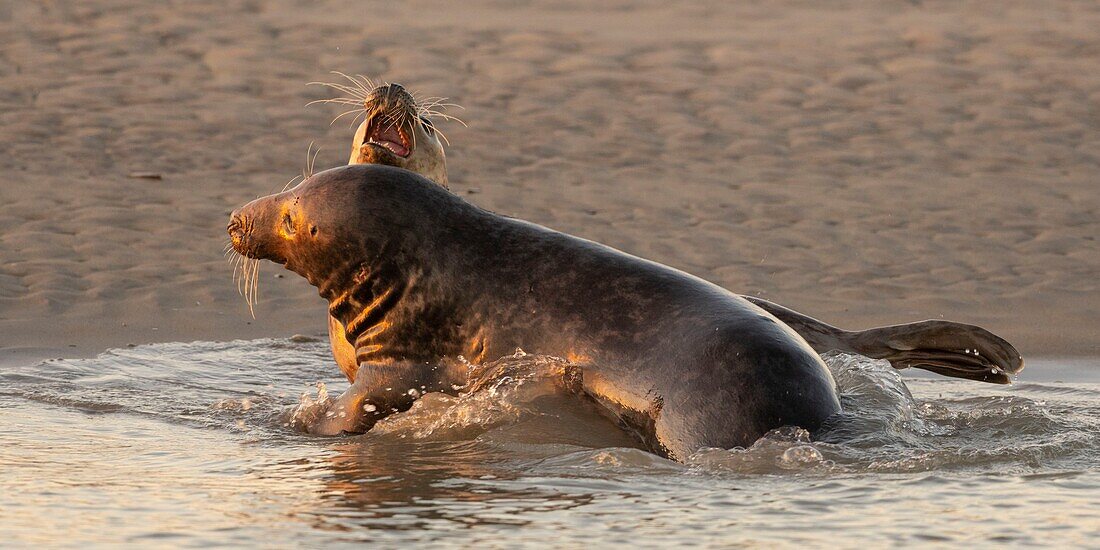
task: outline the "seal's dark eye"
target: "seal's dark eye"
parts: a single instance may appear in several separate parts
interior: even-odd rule
[[[289,213],[285,214],[284,213],[283,222],[284,229],[288,235],[294,235],[296,231],[294,226],[293,221]]]
[[[312,225],[310,227],[310,235],[314,237],[316,237],[318,230],[316,226]]]
[[[425,130],[428,134],[430,136],[434,135],[435,131],[434,124],[433,126],[432,122],[425,118],[421,118],[421,123]]]

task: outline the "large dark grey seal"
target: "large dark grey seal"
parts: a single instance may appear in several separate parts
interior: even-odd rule
[[[320,432],[365,432],[382,416],[407,409],[423,392],[454,392],[468,381],[460,356],[476,363],[512,353],[515,349],[567,358],[580,366],[583,389],[656,452],[681,460],[701,447],[747,446],[770,429],[789,424],[814,430],[840,409],[834,383],[823,362],[805,340],[774,316],[737,295],[686,273],[591,242],[477,208],[412,172],[385,166],[359,164],[316,174],[292,190],[253,201],[232,214],[228,229],[236,251],[251,258],[272,260],[305,277],[329,303],[329,313],[343,325],[347,340],[354,345],[358,367],[353,386],[337,400],[336,411]]]

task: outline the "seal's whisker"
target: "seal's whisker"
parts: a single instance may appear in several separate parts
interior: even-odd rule
[[[448,147],[451,145],[448,138],[447,137],[444,132],[443,132],[437,127],[435,127],[435,132],[442,138],[444,142]]]
[[[250,258],[246,262],[244,268],[244,274],[243,281],[244,279],[243,293],[246,303],[249,307],[250,311],[252,310],[251,294],[252,274],[253,265],[256,261]]]
[[[247,259],[244,263],[242,270],[242,287],[241,294],[244,298],[247,306],[248,304],[251,308],[249,301],[248,290],[250,286],[250,281],[249,277],[251,272],[251,259]]]
[[[245,296],[244,289],[244,283],[246,275],[246,266],[248,261],[248,257],[243,257],[241,261],[238,264],[237,269],[239,273],[236,281],[238,289],[238,293],[241,297]]]
[[[360,88],[365,90],[368,94],[373,91],[377,87],[372,79],[368,77],[361,74],[357,74],[356,77],[362,81],[358,83],[360,86]]]
[[[418,103],[424,110],[433,109],[437,107],[448,108],[452,107],[457,108],[464,109],[461,105],[453,103],[446,103],[449,98],[441,97],[436,98],[430,98]]]
[[[337,83],[317,82],[311,82],[306,85],[319,85],[331,88],[353,97],[346,99],[357,99],[361,101],[366,100],[366,95],[362,93],[359,89]]]
[[[460,118],[456,116],[448,114],[436,109],[438,107],[447,108],[447,106],[453,104],[442,104],[440,105],[433,105],[418,107],[418,114],[424,118],[433,119],[439,119],[458,122],[464,126],[468,125]],[[454,105],[460,108],[462,106]]]
[[[237,288],[237,294],[244,296],[244,293],[241,292],[241,260],[243,256],[238,256],[233,258],[233,283]]]
[[[437,98],[431,98],[418,103],[424,111],[437,108],[435,107],[448,108],[456,108],[464,110],[466,109],[460,104],[446,102],[450,99],[442,96]]]
[[[297,175],[294,177],[286,183],[280,191],[280,193],[284,192],[295,182],[300,179],[301,179],[301,175]]]
[[[369,94],[375,86],[371,85],[369,88],[364,86],[364,83],[344,73],[337,71],[332,71],[332,73],[343,77],[348,80],[365,94]],[[369,84],[373,84],[369,79],[361,75],[357,75]]]
[[[244,290],[247,272],[247,268],[249,260],[246,256],[242,258],[238,265],[239,274],[237,280],[238,291],[239,295],[244,296],[245,294]]]
[[[306,104],[307,107],[316,104],[331,104],[352,105],[357,106],[362,105],[363,101],[349,98],[337,97],[339,98],[320,99],[311,101]]]
[[[396,122],[396,118],[397,114],[393,108],[381,113],[383,120],[387,123],[387,127],[393,127]]]
[[[423,114],[429,117],[442,117],[440,118],[450,117],[453,119],[457,119],[460,117],[455,117],[454,114],[448,114],[439,109],[446,109],[449,107],[441,105],[437,106],[432,106],[423,110]]]
[[[357,75],[355,76],[363,80],[362,82],[356,78],[338,71],[333,71],[334,74],[337,74],[345,78],[354,84],[358,88],[362,90],[365,94],[369,94],[374,87],[370,79],[362,75]]]
[[[463,125],[465,127],[469,126],[461,119],[455,116],[446,114],[436,111],[431,111],[424,114],[423,116],[430,119],[437,118],[449,121],[453,121]]]
[[[253,265],[251,275],[251,288],[247,302],[248,302],[250,315],[255,319],[254,307],[257,301],[258,289],[258,273],[260,262],[259,260],[253,260]]]
[[[342,75],[352,83],[352,86],[338,84],[331,86],[335,89],[343,91],[353,97],[365,101],[371,94],[374,88],[373,85],[367,87],[363,83],[352,77],[346,75]]]
[[[253,283],[253,290],[252,294],[253,298],[253,304],[258,303],[258,287],[260,278],[259,275],[260,262],[258,260],[254,268]],[[255,319],[255,315],[253,311],[253,316]]]
[[[364,109],[352,119],[349,128],[353,128],[357,126],[360,116],[364,116],[364,121],[368,120],[370,117],[365,109]]]
[[[312,150],[314,142],[311,141],[307,149],[306,158],[306,166],[303,173],[303,177],[306,178],[313,177],[316,159],[320,151],[319,146],[313,153],[311,158],[310,151]]]
[[[315,104],[334,103],[343,103],[360,105],[364,103],[365,100],[354,97],[346,97],[341,96],[337,97],[313,100],[307,103],[306,106],[310,106]]]
[[[240,272],[237,283],[238,285],[238,292],[242,297],[245,296],[245,291],[248,271],[247,269],[249,265],[250,259],[246,257],[242,257],[239,267]]]
[[[336,121],[345,116],[352,113],[360,113],[365,110],[362,108],[358,108],[356,109],[348,110],[332,119],[329,126],[332,126]]]
[[[313,145],[314,141],[311,141],[307,147],[307,150],[305,158],[305,163],[302,169],[301,174],[303,178],[308,178],[312,175],[310,163],[310,159]]]
[[[244,283],[243,288],[243,295],[247,304],[251,307],[250,293],[252,268],[254,260],[250,259],[246,260],[243,271],[244,271],[244,275],[243,279]]]

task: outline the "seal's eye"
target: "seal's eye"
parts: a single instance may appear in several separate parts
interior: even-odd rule
[[[317,236],[318,230],[316,226],[311,224],[310,229],[310,234],[313,238]]]
[[[429,120],[425,118],[421,118],[420,120],[423,127],[429,136],[434,136],[435,130],[433,123]]]
[[[296,232],[292,219],[289,213],[284,214],[283,221],[283,227],[287,235],[294,235]]]

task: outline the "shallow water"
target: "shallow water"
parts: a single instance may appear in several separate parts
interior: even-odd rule
[[[500,360],[500,375],[479,392],[459,398],[427,396],[410,412],[387,419],[364,437],[327,438],[304,435],[293,428],[293,411],[317,399],[319,380],[334,394],[342,388],[325,343],[308,337],[285,340],[173,343],[109,351],[93,359],[51,361],[0,370],[0,540],[16,545],[87,546],[87,542],[203,546],[214,544],[318,545],[339,542],[444,542],[511,547],[518,545],[669,544],[871,544],[937,541],[1089,545],[1100,533],[1100,383],[1086,370],[1033,361],[1024,375],[1056,372],[1063,381],[1025,382],[1003,387],[949,379],[901,376],[885,364],[847,355],[825,356],[842,391],[845,414],[813,437],[797,429],[778,430],[748,449],[702,450],[683,465],[640,451],[589,404],[563,390],[548,372],[562,365],[552,358],[520,355]]]

